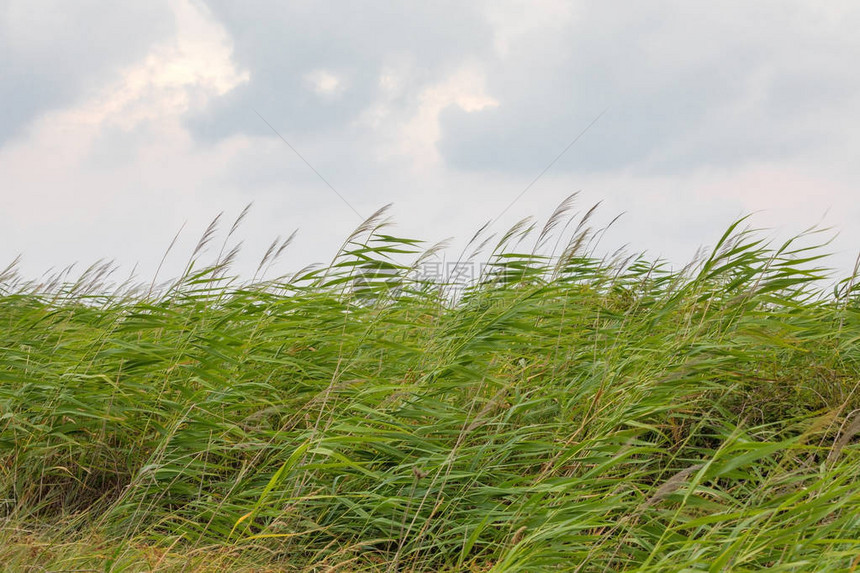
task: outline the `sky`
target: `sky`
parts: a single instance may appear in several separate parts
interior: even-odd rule
[[[577,191],[576,208],[583,211],[600,202],[594,223],[597,228],[622,215],[600,240],[607,253],[621,246],[683,266],[701,246],[712,245],[736,218],[753,213],[749,223],[777,241],[816,225],[832,228],[829,264],[847,275],[860,249],[860,3],[840,0],[589,2],[546,0],[409,3],[393,2],[170,0],[124,3],[93,0],[0,0],[0,269],[21,254],[20,272],[34,279],[75,262],[81,270],[97,260],[112,260],[144,282],[179,274],[208,223],[223,211],[222,239],[246,204],[254,204],[234,237],[244,241],[236,272],[250,274],[272,240],[299,231],[277,269],[285,273],[315,262],[327,262],[361,220],[390,202],[391,234],[428,241],[465,241],[488,220],[499,234],[525,216],[544,221],[567,196]]]

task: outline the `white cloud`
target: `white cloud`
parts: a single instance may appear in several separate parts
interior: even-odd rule
[[[569,25],[576,15],[577,9],[576,3],[565,0],[493,0],[485,4],[485,14],[493,29],[494,37],[494,47],[497,54],[502,57],[508,56],[514,46],[533,33],[544,35],[562,30]]]
[[[447,107],[454,106],[468,113],[472,113],[499,106],[500,102],[486,93],[485,78],[474,66],[464,66],[443,81],[425,88],[419,95],[414,115],[399,127],[399,135],[393,147],[388,152],[392,155],[408,155],[417,166],[424,168],[439,164],[441,158],[436,146],[441,136],[439,115]]]
[[[384,70],[379,79],[379,85],[383,92],[390,97],[398,95],[403,90],[403,82],[401,77],[393,70]]]
[[[183,113],[233,89],[250,78],[248,73],[237,70],[231,59],[231,43],[221,27],[208,14],[204,6],[189,0],[178,0],[172,3],[178,33],[172,42],[154,46],[144,60],[121,71],[119,79],[73,107],[47,113],[29,127],[25,136],[0,149],[0,176],[4,180],[2,224],[11,235],[1,255],[8,258],[21,251],[34,270],[90,257],[116,257],[126,262],[151,258],[164,243],[164,236],[177,231],[185,218],[193,218],[200,203],[196,193],[202,182],[218,174],[211,167],[221,165],[246,138],[198,151],[180,122]],[[107,153],[114,161],[98,163],[100,153]],[[126,162],[115,162],[121,154],[131,158]]]
[[[342,94],[345,89],[344,83],[338,76],[331,72],[323,69],[319,69],[308,73],[303,77],[307,86],[318,95],[327,98],[333,98]]]
[[[123,71],[120,81],[107,87],[90,100],[70,110],[64,110],[45,119],[49,123],[77,123],[96,126],[102,124],[116,125],[124,129],[130,129],[144,121],[152,121],[181,114],[195,106],[204,106],[209,99],[221,95],[250,80],[250,74],[246,71],[238,72],[231,60],[232,46],[229,38],[221,27],[212,19],[204,5],[188,0],[176,0],[172,3],[177,29],[176,40],[168,44],[155,46],[145,60]]]

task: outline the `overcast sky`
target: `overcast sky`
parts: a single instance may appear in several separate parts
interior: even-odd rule
[[[111,258],[148,281],[176,232],[184,229],[163,273],[178,273],[210,219],[222,211],[231,220],[251,201],[255,204],[238,234],[245,242],[240,269],[251,268],[274,238],[300,230],[283,263],[283,272],[329,258],[352,229],[379,207],[390,202],[395,234],[436,242],[451,236],[466,239],[505,209],[587,126],[592,125],[494,225],[500,232],[527,214],[543,219],[574,190],[582,210],[602,200],[598,224],[625,213],[603,240],[608,250],[625,244],[683,265],[700,245],[712,244],[737,216],[755,211],[752,223],[781,238],[819,223],[839,231],[831,264],[847,271],[860,249],[860,4],[855,1],[739,1],[565,2],[548,0],[402,3],[151,0],[144,2],[0,0],[0,268],[22,253],[22,270],[34,279],[49,269]]]

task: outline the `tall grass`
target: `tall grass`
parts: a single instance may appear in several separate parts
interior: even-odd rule
[[[708,254],[680,271],[639,256],[596,257],[588,218],[571,215],[567,201],[542,228],[523,222],[499,239],[476,235],[462,261],[486,260],[481,277],[462,287],[416,272],[434,255],[417,241],[387,235],[380,211],[351,235],[330,265],[272,281],[259,278],[288,242],[273,244],[251,284],[230,277],[229,265],[236,252],[226,241],[213,265],[199,263],[216,230],[207,230],[183,277],[160,288],[110,284],[110,265],[95,266],[74,282],[65,274],[41,284],[23,281],[10,267],[0,277],[0,516],[0,556],[8,567],[95,570],[540,571],[852,571],[860,557],[860,293],[854,275],[831,286],[813,233],[776,246],[736,221]]]

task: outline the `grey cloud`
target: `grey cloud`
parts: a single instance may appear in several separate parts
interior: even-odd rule
[[[504,171],[528,174],[538,172],[605,107],[610,111],[558,164],[556,169],[579,172],[602,172],[623,169],[657,175],[707,166],[726,167],[791,158],[811,148],[834,145],[846,129],[841,116],[857,116],[860,72],[846,73],[845,59],[860,56],[860,41],[852,29],[860,23],[860,10],[847,3],[823,9],[805,2],[679,2],[591,4],[575,9],[569,23],[538,26],[510,39],[507,55],[495,52],[494,19],[480,3],[437,3],[404,7],[400,4],[347,5],[330,2],[302,5],[259,0],[241,5],[223,0],[209,0],[208,6],[234,39],[236,66],[250,72],[250,82],[186,116],[186,122],[198,139],[213,141],[237,133],[268,135],[270,129],[252,113],[257,108],[277,128],[289,134],[324,134],[333,139],[351,138],[352,121],[380,100],[395,111],[390,121],[403,120],[416,109],[422,88],[444,79],[465,62],[475,62],[486,75],[486,93],[499,101],[501,106],[471,113],[454,106],[442,112],[439,151],[448,165],[461,171]],[[304,74],[319,69],[330,70],[347,84],[339,98],[321,98],[304,84]],[[379,75],[387,67],[408,71],[404,89],[392,102],[380,90]],[[509,15],[515,25],[522,15]]]
[[[71,3],[60,0],[8,0],[0,4],[0,55],[3,70],[0,75],[0,146],[41,113],[66,105],[87,93],[95,90],[112,77],[120,66],[131,64],[145,56],[153,43],[170,37],[173,31],[173,17],[166,0],[150,0],[134,3],[107,3],[91,0]]]
[[[188,114],[187,123],[197,137],[212,140],[238,133],[265,135],[269,129],[252,113],[255,108],[280,129],[290,132],[336,132],[345,128],[381,96],[379,83],[380,75],[388,66],[409,74],[405,92],[393,103],[405,108],[423,85],[444,77],[465,60],[483,54],[491,45],[491,29],[472,4],[449,1],[406,5],[398,2],[356,3],[321,2],[311,4],[264,1],[237,3],[224,0],[208,0],[208,4],[213,14],[231,35],[235,47],[234,57],[237,67],[250,72],[250,82],[211,104],[207,109]],[[321,98],[306,86],[304,75],[319,69],[327,70],[343,79],[346,87],[338,98]]]
[[[619,14],[616,5],[595,5],[565,31],[549,37],[542,30],[516,44],[519,53],[488,67],[488,93],[502,102],[498,109],[471,114],[451,109],[443,113],[440,152],[449,164],[462,170],[538,171],[607,105],[608,113],[556,168],[584,172],[631,169],[644,174],[660,174],[704,166],[731,167],[759,161],[788,160],[808,149],[839,143],[846,130],[844,121],[856,121],[860,72],[847,72],[841,61],[860,56],[860,40],[848,31],[860,12],[848,5],[843,22],[817,22],[815,6],[788,3],[724,4],[685,3],[666,2],[639,7],[627,15]]]

